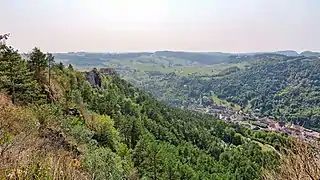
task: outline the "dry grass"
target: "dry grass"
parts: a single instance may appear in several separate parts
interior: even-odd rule
[[[269,179],[288,180],[288,179],[293,180],[320,180],[320,142],[315,141],[311,142],[306,142],[300,139],[296,139],[288,151],[281,153],[283,154],[281,167],[277,171],[271,172],[265,174],[265,179]]]
[[[13,106],[9,97],[3,94],[0,94],[0,179],[81,179],[91,179],[90,175],[86,174],[76,153],[73,152],[65,138],[58,132],[45,127],[40,128],[38,121],[32,108]]]
[[[43,85],[43,88],[46,93],[47,97],[51,100],[57,102],[61,101],[63,96],[64,92],[61,86],[60,85],[62,82],[59,83],[56,79],[55,76],[54,71],[50,72],[53,74],[51,74],[50,83],[49,82],[48,69],[44,70],[46,71],[41,72],[40,80],[42,85]]]
[[[2,93],[0,93],[0,105],[4,107],[6,107],[12,105],[12,104],[10,99],[11,98],[6,95]]]

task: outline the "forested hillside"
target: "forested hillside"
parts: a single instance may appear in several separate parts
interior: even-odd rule
[[[318,57],[293,57],[275,54],[260,54],[249,56],[230,56],[228,62],[232,64],[237,63],[246,63],[243,69],[235,65],[226,68],[211,76],[199,76],[195,75],[181,76],[175,73],[155,75],[149,74],[150,78],[137,86],[151,93],[156,97],[160,99],[175,105],[188,107],[193,104],[197,105],[201,102],[208,101],[209,105],[213,95],[234,104],[241,106],[242,110],[255,112],[263,116],[273,116],[279,120],[301,125],[316,130],[320,128],[320,101],[319,97],[320,87],[319,81],[320,75],[320,61]]]
[[[220,78],[214,78],[204,87],[204,91],[214,91],[219,97],[240,105],[244,108],[249,107],[254,110],[258,111],[262,114],[275,116],[279,119],[289,121],[312,128],[320,128],[320,95],[320,83],[319,79],[320,75],[320,60],[317,58],[295,57],[287,57],[282,59],[269,59],[264,61],[260,61],[252,65],[251,67],[244,71],[239,71],[227,76]]]
[[[54,57],[50,54],[44,54],[39,48],[35,48],[24,60],[16,50],[4,43],[7,36],[1,36],[0,59],[0,86],[1,90],[0,103],[0,179],[130,179],[254,179],[282,177],[283,166],[280,154],[284,149],[288,152],[291,142],[285,135],[255,131],[220,121],[211,116],[185,110],[170,107],[156,100],[148,94],[144,93],[116,75],[107,75],[96,69],[86,73],[75,71],[71,65],[66,67],[61,63],[54,62]]]

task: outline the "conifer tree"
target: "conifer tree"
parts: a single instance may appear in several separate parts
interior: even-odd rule
[[[29,66],[30,70],[34,71],[34,75],[35,79],[39,82],[41,77],[40,78],[41,74],[40,74],[48,65],[48,58],[46,56],[39,48],[35,47],[29,55]]]
[[[54,63],[54,57],[51,53],[47,53],[46,58],[47,63],[48,61],[49,75],[49,87],[51,83],[51,70],[52,66]]]
[[[38,86],[36,82],[32,78],[32,74],[28,68],[26,61],[22,59],[18,52],[11,47],[9,47],[6,45],[2,45],[1,49],[0,62],[0,88],[8,92],[8,94],[12,96],[12,102],[15,103],[20,102],[25,103],[33,101],[37,96],[38,90]]]
[[[61,61],[58,65],[57,63],[57,67],[62,71],[64,69],[64,65]]]
[[[72,64],[69,64],[68,67],[68,69],[73,70],[73,68]]]

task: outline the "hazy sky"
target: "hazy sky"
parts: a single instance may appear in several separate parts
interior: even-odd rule
[[[11,35],[9,43],[23,52],[28,51],[36,45],[45,51],[56,52],[79,51],[109,52],[171,50],[242,52],[281,50],[285,49],[304,50],[313,50],[320,51],[320,0],[0,0],[1,8],[0,34],[10,31]]]

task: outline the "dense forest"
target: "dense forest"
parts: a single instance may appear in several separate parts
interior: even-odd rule
[[[280,153],[289,152],[293,141],[284,135],[250,130],[240,126],[223,122],[211,116],[172,107],[158,101],[148,94],[139,90],[129,83],[116,75],[106,75],[97,69],[87,72],[76,72],[71,64],[67,68],[61,63],[56,63],[52,54],[42,52],[39,48],[35,48],[24,58],[13,48],[6,44],[7,34],[0,37],[1,42],[0,53],[0,157],[0,179],[19,179],[168,179],[258,179],[267,178],[272,179],[276,177],[285,179],[292,176],[283,172],[283,167],[288,168],[282,159]],[[308,177],[319,177],[301,170],[291,172]]]
[[[209,83],[205,90],[211,90],[220,97],[229,101],[240,105],[244,108],[248,106],[252,109],[257,111],[264,115],[275,116],[279,119],[289,121],[315,129],[320,128],[320,95],[320,83],[319,79],[320,75],[320,60],[317,58],[295,57],[285,57],[278,59],[269,59],[264,61],[260,61],[252,65],[251,67],[244,71],[239,71],[222,78],[215,78],[209,81]]]
[[[149,74],[149,78],[142,83],[139,87],[151,93],[159,99],[174,105],[188,106],[194,104],[199,104],[199,99],[212,103],[211,97],[214,95],[229,102],[240,106],[242,110],[255,112],[263,116],[272,116],[279,120],[301,125],[318,131],[320,127],[320,113],[319,109],[320,105],[320,85],[319,80],[320,74],[320,61],[318,57],[307,57],[303,56],[295,57],[276,54],[259,54],[250,56],[230,56],[227,62],[232,64],[237,63],[247,63],[242,69],[237,66],[231,66],[222,70],[215,74],[210,76],[199,76],[197,75],[181,76],[175,73],[159,74]],[[130,81],[136,84],[136,81]]]

